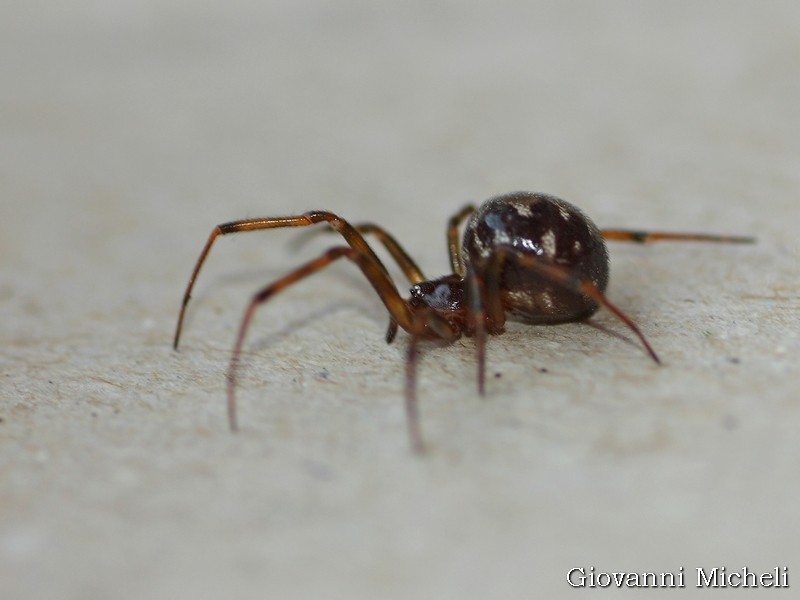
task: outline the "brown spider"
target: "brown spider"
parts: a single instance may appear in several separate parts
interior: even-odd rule
[[[447,240],[452,274],[429,280],[395,239],[381,227],[373,224],[352,225],[342,218],[327,211],[311,211],[298,216],[255,218],[221,224],[213,229],[197,261],[185,291],[174,337],[174,347],[177,351],[186,308],[197,276],[217,236],[231,233],[283,227],[301,227],[323,222],[342,235],[348,245],[335,247],[260,290],[251,300],[242,319],[227,375],[227,409],[230,429],[237,431],[235,390],[237,370],[245,336],[257,307],[288,286],[320,270],[344,256],[359,267],[389,311],[390,321],[385,340],[391,344],[400,326],[411,335],[407,353],[405,403],[411,447],[417,452],[425,450],[417,413],[416,386],[417,345],[421,337],[451,342],[463,335],[476,337],[478,389],[483,395],[485,384],[485,350],[487,334],[501,334],[507,317],[533,324],[551,324],[582,320],[591,316],[602,305],[612,312],[636,335],[654,362],[661,361],[635,323],[604,296],[609,276],[609,262],[605,240],[637,242],[668,240],[753,243],[755,238],[747,237],[608,229],[600,230],[578,208],[561,199],[541,193],[516,192],[492,198],[478,207],[466,206],[448,221]],[[363,238],[369,233],[381,242],[412,285],[409,299],[402,298],[384,265]],[[460,225],[468,218],[462,244],[458,244]]]

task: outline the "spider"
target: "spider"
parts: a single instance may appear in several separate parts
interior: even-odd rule
[[[412,451],[423,453],[425,446],[419,423],[416,390],[416,366],[420,339],[436,339],[451,343],[463,335],[476,338],[477,384],[481,396],[485,389],[486,340],[489,334],[502,334],[507,317],[531,324],[553,324],[586,320],[603,305],[633,332],[656,365],[661,361],[637,325],[604,294],[609,279],[609,261],[605,240],[643,243],[660,240],[753,243],[752,237],[614,229],[599,229],[581,210],[562,199],[542,193],[516,192],[495,197],[478,206],[467,205],[450,218],[447,229],[447,245],[452,273],[429,280],[394,237],[378,225],[370,223],[354,225],[334,213],[316,210],[295,216],[244,219],[217,225],[212,231],[194,267],[183,297],[172,346],[177,350],[187,307],[197,277],[217,236],[273,228],[310,226],[321,222],[340,234],[348,244],[336,246],[258,291],[250,301],[241,320],[227,374],[227,412],[230,430],[238,430],[235,392],[238,367],[245,337],[256,309],[280,291],[344,257],[357,264],[390,314],[386,342],[393,342],[399,327],[410,334],[406,363],[405,408]],[[381,243],[411,284],[409,299],[404,299],[381,261],[364,238],[371,234]],[[458,239],[461,226],[467,220],[461,244]]]

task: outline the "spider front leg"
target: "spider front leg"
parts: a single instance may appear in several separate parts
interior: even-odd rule
[[[381,227],[372,223],[361,223],[354,226],[357,231],[362,234],[370,234],[376,237],[389,253],[398,265],[410,284],[415,284],[426,280],[427,279],[415,262],[394,237]],[[397,322],[390,318],[385,337],[387,344],[391,344],[395,338],[398,330],[398,326]]]
[[[397,240],[387,231],[382,227],[376,224],[367,222],[353,225],[353,228],[359,233],[363,235],[373,235],[385,248],[401,270],[410,284],[414,284],[427,280],[427,278],[416,263]],[[336,231],[330,226],[314,232],[308,232],[313,235],[314,233]]]
[[[413,330],[413,318],[407,303],[399,294],[391,279],[373,258],[347,246],[339,246],[330,249],[318,258],[309,262],[267,286],[254,295],[243,316],[233,351],[227,377],[227,409],[230,428],[235,432],[238,428],[235,392],[238,367],[245,337],[256,309],[276,294],[291,285],[326,267],[339,258],[345,257],[357,264],[380,297],[390,314],[393,321],[399,323],[404,329]],[[418,423],[410,422],[409,427],[412,432],[412,445],[418,435]]]
[[[388,277],[388,273],[378,257],[374,253],[364,239],[362,235],[345,220],[333,213],[322,211],[311,211],[301,215],[285,217],[271,217],[240,220],[218,225],[212,231],[196,263],[191,275],[184,294],[174,336],[173,346],[177,351],[186,310],[195,282],[215,240],[221,235],[266,229],[290,227],[305,227],[321,222],[328,222],[333,229],[340,233],[351,247],[367,257]]]
[[[360,223],[352,226],[358,233],[364,235],[373,235],[382,244],[404,274],[410,284],[416,284],[427,279],[416,263],[395,238],[383,228],[373,223]],[[390,319],[385,338],[387,343],[392,343],[398,330],[398,324]],[[311,233],[317,233],[321,231],[335,231],[332,226]]]
[[[375,236],[378,240],[386,249],[398,265],[410,284],[415,284],[427,279],[416,263],[404,249],[396,239],[383,228],[373,223],[359,223],[353,227],[360,233],[365,235],[369,234]]]

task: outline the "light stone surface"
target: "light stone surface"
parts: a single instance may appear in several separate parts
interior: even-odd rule
[[[792,1],[412,2],[388,4],[363,1],[183,2],[177,0],[55,3],[11,0],[0,5],[0,583],[4,599],[62,598],[503,599],[573,597],[565,575],[574,566],[609,571],[673,571],[685,566],[688,586],[679,597],[707,597],[693,587],[695,567],[766,571],[788,564],[791,578],[800,577],[799,513],[800,248],[800,4]],[[431,452],[424,460],[409,453],[402,403],[406,336],[386,346],[384,308],[352,264],[337,265],[279,296],[259,312],[246,345],[240,390],[241,434],[231,435],[224,419],[225,370],[243,308],[254,290],[337,242],[331,235],[276,230],[220,239],[197,285],[180,353],[171,351],[172,328],[192,264],[213,225],[236,218],[329,209],[355,221],[375,221],[395,233],[431,277],[446,272],[445,222],[461,205],[519,189],[554,193],[583,208],[599,225],[752,234],[757,246],[613,245],[610,297],[639,323],[665,364],[657,368],[612,314],[601,312],[588,324],[533,328],[515,324],[489,344],[488,396],[476,395],[473,342],[425,348],[419,373],[422,423]]]

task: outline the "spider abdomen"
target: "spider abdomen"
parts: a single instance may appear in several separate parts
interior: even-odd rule
[[[541,193],[515,192],[490,199],[481,205],[471,216],[465,229],[462,248],[462,257],[466,266],[485,276],[492,266],[500,249],[510,250],[509,254],[554,264],[569,272],[571,277],[591,282],[600,292],[605,291],[609,274],[609,262],[606,246],[598,228],[581,210],[559,198]],[[584,319],[595,312],[599,306],[596,301],[511,258],[504,261],[499,283],[504,308],[511,317],[530,323],[554,323]]]

